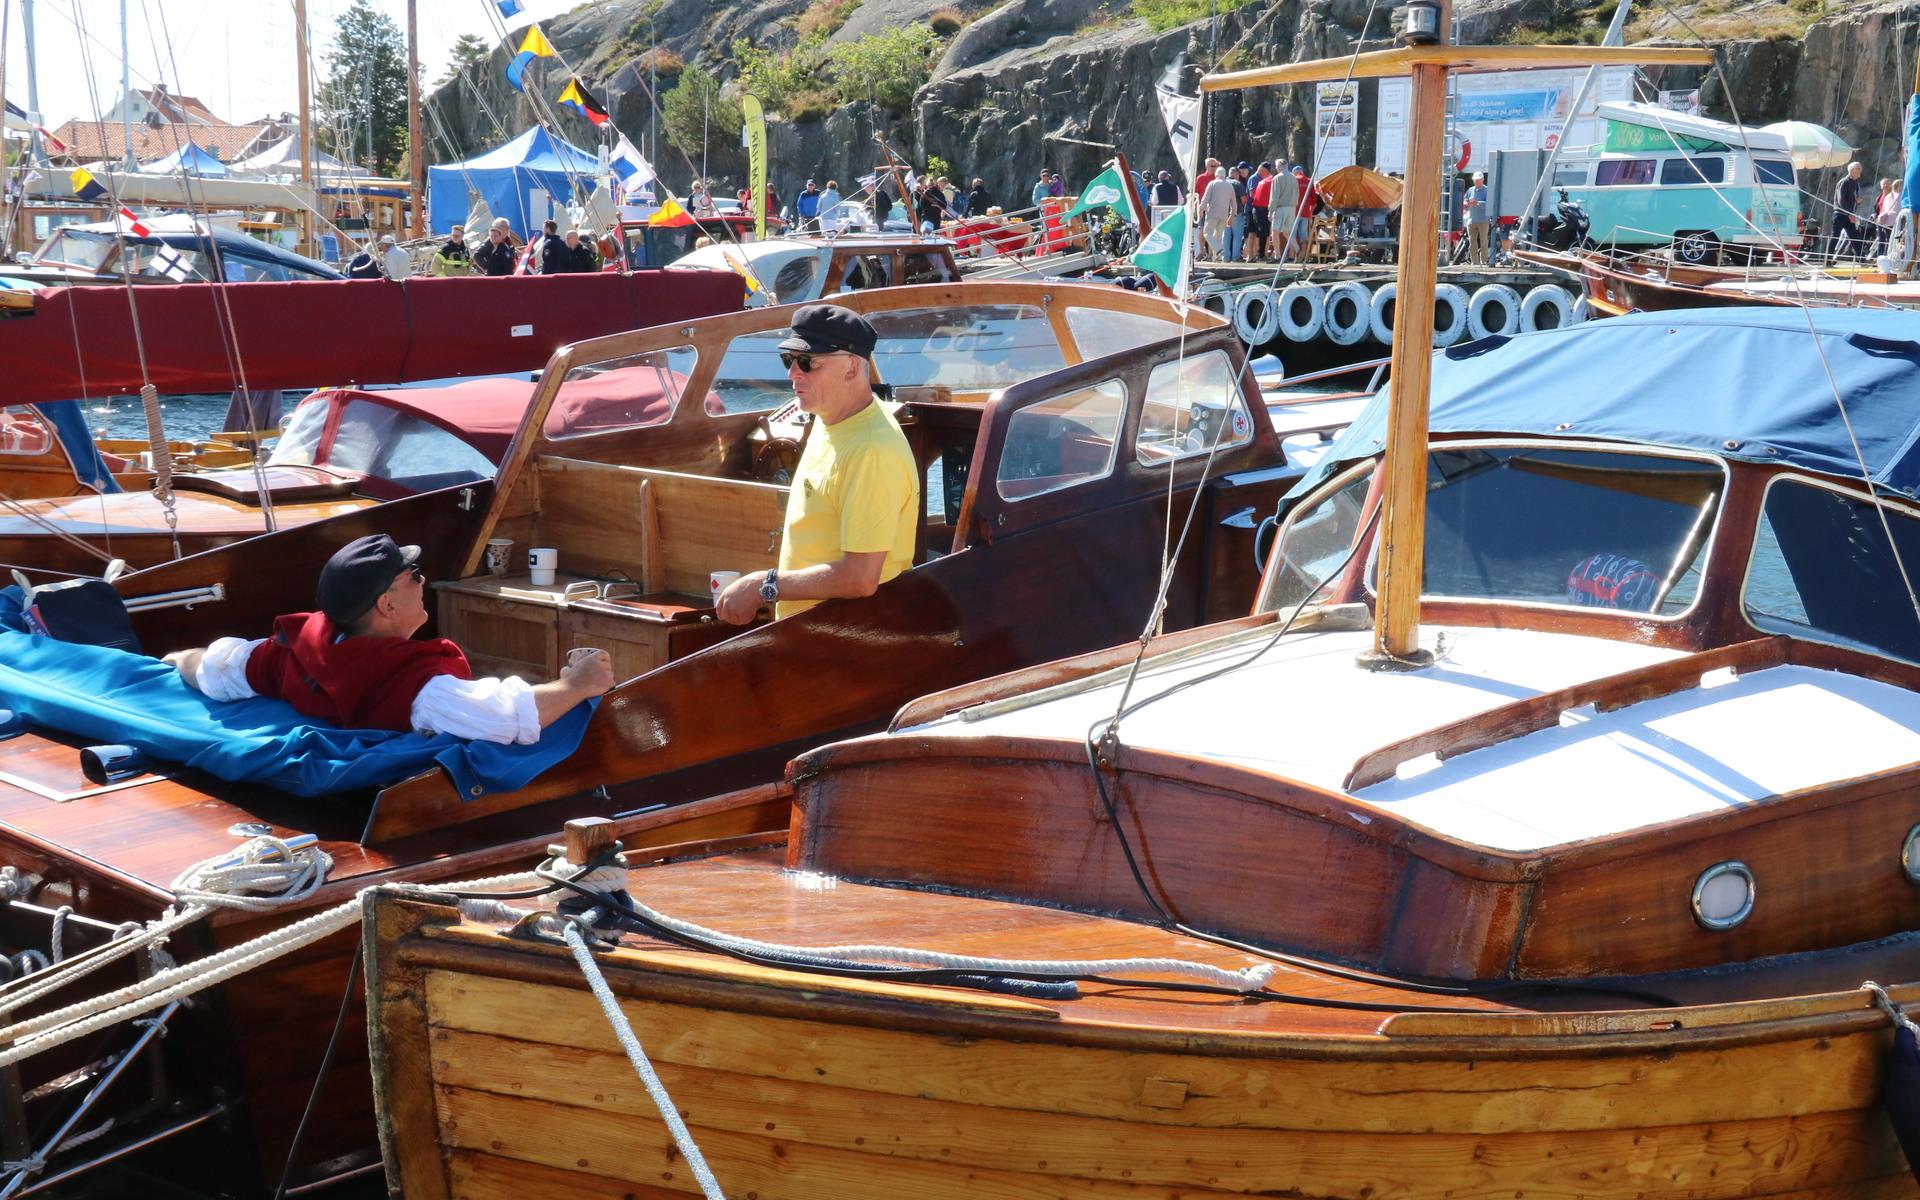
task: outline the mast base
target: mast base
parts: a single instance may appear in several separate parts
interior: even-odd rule
[[[1396,655],[1377,649],[1370,649],[1357,656],[1356,663],[1363,669],[1377,671],[1411,671],[1424,669],[1433,665],[1438,659],[1434,651],[1423,648],[1417,648],[1407,655]]]

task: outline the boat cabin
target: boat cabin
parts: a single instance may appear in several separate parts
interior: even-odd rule
[[[205,224],[189,216],[162,216],[144,220],[149,236],[134,236],[115,221],[64,224],[53,230],[50,236],[18,265],[0,265],[0,277],[41,286],[89,284],[208,282],[286,282],[317,279],[338,280],[346,277],[333,267],[224,228]]]
[[[942,239],[909,236],[847,235],[833,238],[787,238],[735,245],[718,244],[701,247],[670,264],[677,269],[736,270],[744,266],[759,280],[764,290],[751,292],[749,306],[798,303],[870,288],[957,281],[960,277],[952,243]]]

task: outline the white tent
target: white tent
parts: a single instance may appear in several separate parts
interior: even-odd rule
[[[298,175],[300,170],[300,140],[296,137],[288,137],[265,151],[234,164],[232,168],[235,172],[256,175]],[[315,173],[358,176],[367,174],[362,168],[342,161],[316,148],[311,156]]]

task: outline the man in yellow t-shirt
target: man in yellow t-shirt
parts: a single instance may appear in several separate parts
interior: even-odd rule
[[[874,398],[871,354],[878,337],[869,321],[845,307],[822,304],[800,307],[779,350],[800,407],[816,420],[791,482],[778,568],[736,580],[716,599],[716,615],[732,624],[748,624],[763,604],[774,604],[776,617],[788,617],[826,599],[864,597],[912,565],[920,502],[918,474],[910,447],[897,421]]]

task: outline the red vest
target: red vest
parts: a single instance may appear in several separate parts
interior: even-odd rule
[[[322,613],[301,613],[276,618],[271,638],[253,650],[246,663],[246,679],[257,694],[284,700],[304,715],[354,729],[412,730],[411,705],[421,689],[433,676],[446,675],[471,680],[471,669],[463,653],[448,639],[421,641],[393,637],[353,636],[340,641],[334,623]]]

